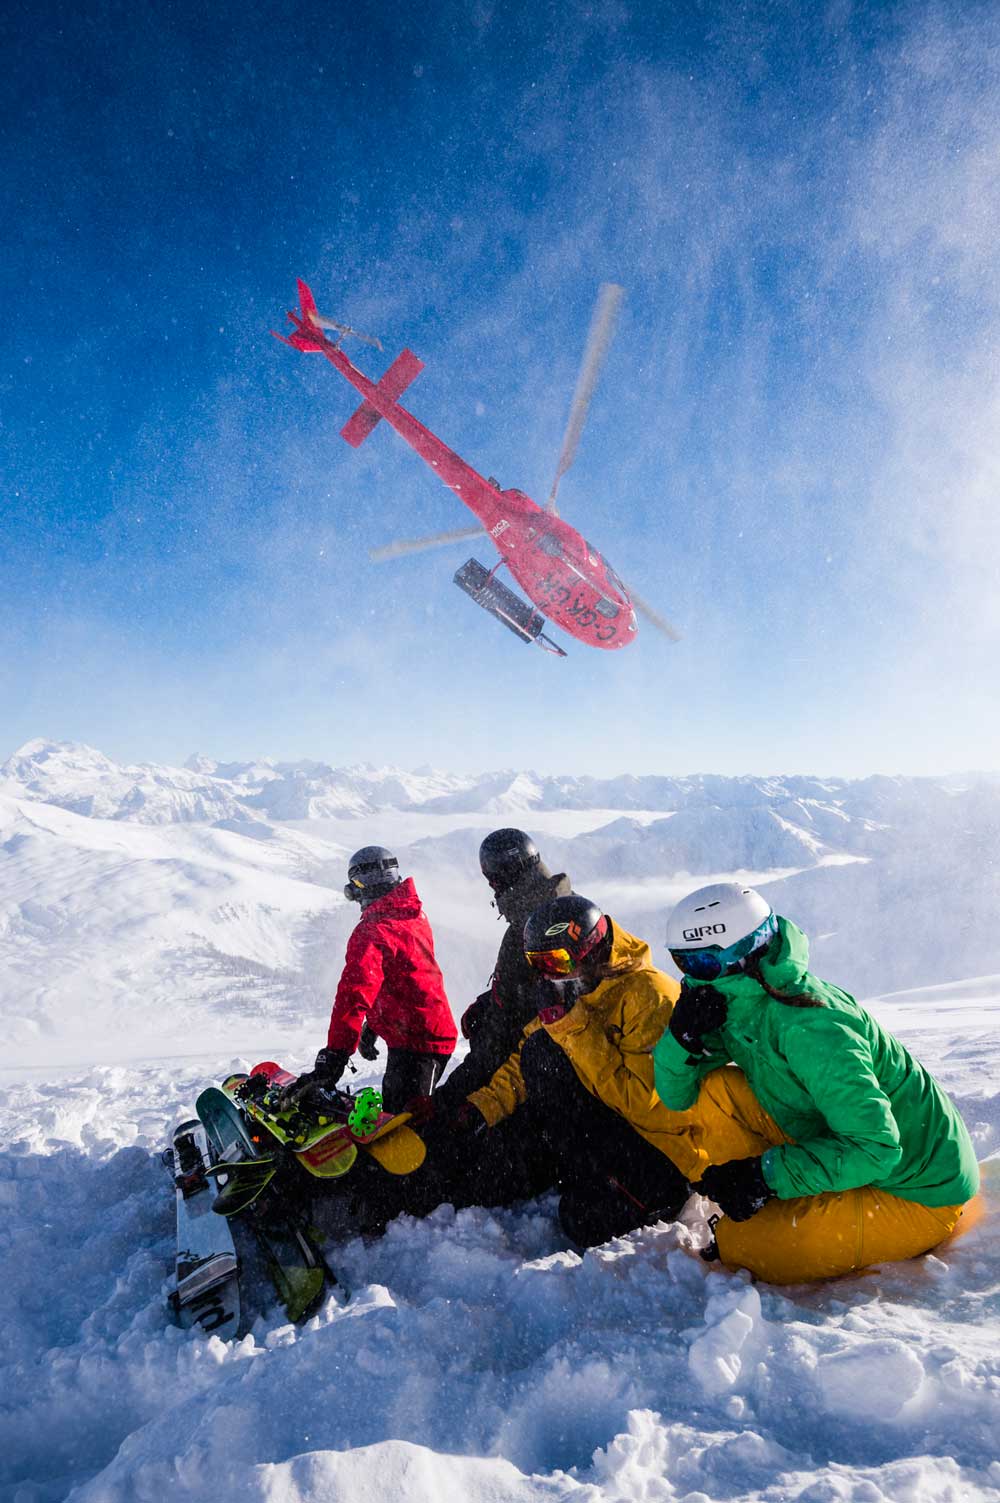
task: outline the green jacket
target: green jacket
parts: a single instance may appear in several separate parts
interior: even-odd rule
[[[758,1101],[793,1142],[768,1149],[761,1158],[764,1178],[780,1200],[870,1185],[930,1207],[964,1204],[978,1189],[978,1168],[968,1132],[954,1105],[925,1069],[848,994],[808,972],[808,939],[792,922],[779,917],[779,932],[760,964],[760,976],[767,986],[791,1000],[776,1000],[755,977],[745,972],[711,982],[729,1001],[725,1027],[705,1037],[705,1056],[691,1057],[667,1030],[653,1048],[655,1090],[668,1108],[685,1111],[696,1102],[702,1077],[730,1061],[743,1071]]]

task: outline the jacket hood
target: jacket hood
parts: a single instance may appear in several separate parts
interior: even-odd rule
[[[605,990],[625,975],[641,971],[656,971],[650,946],[644,941],[626,931],[609,919],[612,932],[612,945],[610,958],[601,977],[590,991],[580,996],[565,1015],[553,1023],[542,1024],[556,1041],[587,1028],[595,1011],[601,1011],[602,1001],[608,994]]]
[[[600,970],[592,987],[578,998],[578,1004],[585,1008],[604,983],[614,980],[621,976],[643,970],[655,970],[650,946],[644,941],[624,930],[609,918],[612,940],[611,952],[608,960]]]
[[[779,994],[778,1001],[786,995],[790,1001],[806,993],[809,956],[809,943],[806,935],[791,921],[778,915],[778,932],[767,950],[757,963],[758,976],[748,970],[707,982],[685,978],[685,984],[690,987],[710,985],[730,998],[750,997],[771,991]],[[820,999],[809,997],[814,1003]]]
[[[413,918],[418,916],[423,909],[412,878],[406,878],[387,893],[371,902],[363,911],[361,923],[371,919],[402,918]]]
[[[778,915],[778,934],[759,961],[760,974],[765,982],[779,992],[794,992],[802,987],[809,963],[809,942],[807,936],[791,921]]]
[[[655,968],[649,944],[620,927],[617,923],[609,919],[612,935],[612,947],[607,969],[608,974]]]
[[[493,895],[499,913],[510,923],[523,922],[534,908],[557,897],[568,895],[572,890],[568,878],[562,873],[553,875],[544,862],[540,862],[505,889]]]

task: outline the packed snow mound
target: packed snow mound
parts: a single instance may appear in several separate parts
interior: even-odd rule
[[[1000,1346],[997,1324],[1000,1104],[996,1029],[984,1058],[954,1018],[934,1035],[903,1035],[918,1053],[937,1037],[934,1064],[973,1127],[984,1166],[985,1217],[972,1231],[930,1256],[824,1285],[779,1289],[724,1272],[691,1255],[696,1233],[686,1225],[662,1223],[579,1256],[561,1237],[552,1198],[506,1210],[440,1208],[424,1221],[399,1218],[380,1241],[350,1240],[326,1251],[354,1294],[346,1306],[332,1299],[300,1329],[268,1309],[240,1343],[180,1330],[170,1323],[163,1292],[174,1251],[172,1187],[157,1153],[204,1083],[250,1062],[229,1056],[90,1070],[57,1081],[9,1083],[0,1102],[0,1243],[15,1252],[0,1287],[0,1497],[39,1503],[126,1503],[163,1498],[188,1503],[325,1503],[331,1499],[433,1503],[452,1498],[487,1503],[660,1503],[708,1500],[1000,1503]]]

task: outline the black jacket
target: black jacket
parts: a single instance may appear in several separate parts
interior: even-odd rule
[[[470,1053],[437,1090],[434,1098],[446,1107],[458,1105],[471,1092],[486,1084],[518,1045],[523,1028],[536,1015],[544,982],[523,957],[523,933],[525,922],[534,909],[553,899],[573,893],[569,878],[563,873],[553,875],[541,862],[508,889],[496,895],[496,906],[509,925],[501,942],[489,990],[479,995],[463,1020],[470,1039]]]

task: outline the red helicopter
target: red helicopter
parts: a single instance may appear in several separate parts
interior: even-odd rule
[[[383,417],[475,515],[481,525],[417,540],[400,541],[370,552],[373,559],[380,560],[487,533],[502,556],[491,571],[472,557],[455,573],[455,583],[518,636],[562,657],[567,654],[542,632],[547,618],[586,645],[610,650],[627,646],[638,634],[634,607],[673,641],[680,633],[628,589],[600,553],[556,513],[558,483],[572,464],[597,377],[612,336],[623,289],[610,283],[601,285],[552,489],[545,509],[519,489],[501,489],[496,480],[483,478],[397,401],[423,368],[423,362],[406,347],[376,384],[356,368],[339,346],[344,335],[353,335],[380,349],[381,343],[319,314],[311,289],[299,279],[300,312],[287,311],[295,332],[274,336],[301,352],[322,354],[364,397],[340,434],[353,447],[360,446]],[[524,601],[495,576],[504,563],[533,603]]]

